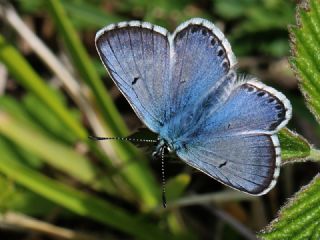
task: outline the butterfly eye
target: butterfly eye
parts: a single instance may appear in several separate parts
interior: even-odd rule
[[[174,151],[170,146],[169,146],[167,146],[166,148],[170,154],[171,153]]]

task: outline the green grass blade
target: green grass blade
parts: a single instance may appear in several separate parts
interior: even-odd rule
[[[126,127],[123,121],[115,107],[110,97],[107,93],[103,84],[79,39],[79,37],[68,18],[59,0],[50,0],[48,3],[49,10],[57,27],[61,34],[73,60],[73,61],[81,76],[91,89],[98,103],[109,130],[113,135],[120,136],[126,136],[128,132]],[[157,205],[159,201],[156,184],[154,179],[147,167],[143,162],[145,159],[140,155],[127,143],[113,141],[109,143],[113,145],[119,156],[126,166],[122,172],[124,177],[143,201],[142,205],[145,207],[153,207]]]
[[[26,94],[21,100],[22,105],[26,110],[35,123],[39,125],[43,130],[49,133],[58,139],[67,143],[72,144],[76,143],[78,140],[74,134],[70,133],[66,134],[68,132],[68,128],[61,124],[61,122],[57,116],[40,101],[37,97],[32,94]],[[80,113],[77,109],[73,109],[69,111],[74,117],[80,121],[81,118]],[[62,92],[57,92],[58,94]]]
[[[263,232],[259,234],[259,237],[266,240],[290,239],[311,239],[315,234],[319,235],[320,213],[320,175],[318,174],[313,180],[312,182],[303,188],[280,210],[278,218],[273,221]]]
[[[0,59],[7,67],[16,80],[28,90],[32,93],[50,109],[71,132],[79,139],[88,141],[88,135],[86,131],[70,112],[70,110],[65,107],[58,96],[32,68],[16,49],[6,42],[4,38],[0,35]],[[154,180],[147,169],[142,163],[136,162],[125,168],[125,170],[119,174],[125,175],[125,180],[135,188],[133,190],[145,201],[138,201],[147,208],[153,206],[157,205],[158,199],[155,194],[157,190],[155,186]],[[133,156],[127,154],[123,159],[128,161],[133,159]],[[92,141],[88,143],[92,149],[97,149]]]
[[[86,131],[80,124],[72,115],[66,107],[62,104],[60,100],[54,92],[44,81],[32,68],[16,49],[6,42],[4,38],[0,34],[0,60],[5,64],[9,71],[15,79],[17,81],[27,89],[34,94],[50,108],[69,129],[73,132],[81,139],[86,139],[87,135]]]
[[[23,186],[51,201],[77,214],[94,220],[129,234],[138,239],[173,239],[173,237],[162,231],[153,224],[125,212],[116,206],[100,199],[75,190],[70,187],[55,181],[43,175],[20,164],[4,152],[2,150],[2,155],[0,161],[0,171]]]
[[[41,101],[36,96],[31,93],[26,93],[22,98],[18,100],[13,97],[6,95],[0,96],[0,105],[2,109],[7,112],[12,116],[20,121],[22,121],[32,125],[33,127],[45,132],[51,134],[58,139],[64,142],[68,143],[73,144],[78,140],[76,136],[70,131],[68,131],[68,127],[61,123],[60,119]],[[80,119],[79,112],[75,112],[76,119]],[[65,133],[68,132],[68,134]]]
[[[0,116],[0,133],[9,139],[21,148],[37,156],[45,162],[58,169],[68,174],[81,182],[100,189],[103,187],[115,193],[115,191],[109,181],[98,179],[97,178],[99,171],[95,166],[91,164],[89,160],[79,153],[76,152],[68,146],[54,140],[45,135],[41,132],[29,125],[18,121],[1,111]]]
[[[106,91],[104,85],[95,69],[76,32],[66,14],[60,0],[48,0],[47,4],[54,21],[66,45],[72,59],[81,77],[88,85],[91,89],[93,93],[96,98],[105,119],[112,134],[120,136],[125,136],[128,132],[126,127],[122,119],[114,105],[111,98]]]
[[[45,215],[55,207],[53,203],[27,190],[27,189],[16,186],[16,185],[12,179],[5,177],[0,173],[0,190],[1,188],[0,197],[0,212],[3,212],[7,210],[13,211],[17,211],[32,215],[40,215],[44,214]],[[4,138],[0,136],[0,153],[10,156],[10,158],[20,162],[23,161],[20,157],[14,150],[7,142]],[[37,207],[35,209],[34,205],[35,201],[37,203]]]

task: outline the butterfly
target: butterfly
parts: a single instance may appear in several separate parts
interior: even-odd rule
[[[273,188],[280,173],[281,153],[277,132],[287,124],[292,114],[292,108],[290,102],[283,94],[252,77],[240,77],[236,72],[237,61],[229,43],[222,32],[212,23],[204,19],[194,18],[180,24],[172,34],[165,29],[147,22],[135,21],[123,22],[109,25],[97,32],[95,40],[97,50],[101,59],[114,82],[126,98],[137,115],[150,130],[158,134],[159,139],[155,154],[163,156],[164,148],[173,151],[184,162],[226,185],[237,190],[254,195],[264,195]]]

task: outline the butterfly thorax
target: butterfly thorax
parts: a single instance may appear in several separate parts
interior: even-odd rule
[[[185,145],[183,144],[189,140],[192,135],[196,134],[197,130],[197,126],[200,126],[202,121],[204,118],[203,112],[201,109],[193,108],[189,108],[182,112],[171,117],[167,123],[160,129],[159,134],[159,138],[160,140],[159,145],[163,145],[167,147],[170,151],[176,151]]]

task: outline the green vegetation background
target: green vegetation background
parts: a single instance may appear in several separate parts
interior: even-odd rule
[[[178,159],[169,159],[166,163],[168,179],[167,187],[168,209],[161,209],[160,164],[152,162],[150,153],[127,143],[114,141],[97,143],[88,139],[88,135],[127,136],[139,129],[141,123],[111,81],[98,57],[94,47],[94,35],[98,29],[111,23],[134,19],[148,21],[167,28],[171,31],[180,23],[192,17],[201,17],[212,21],[226,34],[239,61],[239,72],[256,76],[267,84],[275,87],[286,94],[292,103],[294,115],[289,127],[310,141],[313,147],[303,138],[288,130],[280,132],[283,159],[285,163],[297,160],[315,159],[319,161],[319,154],[316,148],[320,142],[320,127],[306,106],[304,96],[308,99],[308,105],[317,118],[318,110],[319,69],[303,76],[298,70],[308,68],[319,61],[319,47],[311,50],[314,54],[314,62],[298,60],[305,52],[295,45],[318,42],[316,36],[310,40],[306,31],[293,30],[291,43],[289,39],[288,25],[295,24],[296,1],[266,0],[221,0],[213,1],[126,0],[116,1],[90,0],[18,0],[14,1],[1,1],[0,48],[0,239],[110,239],[190,239],[255,239],[257,233],[276,217],[278,209],[302,186],[308,183],[319,171],[318,163],[287,164],[282,168],[279,182],[274,190],[262,197],[254,197],[232,191],[180,163]],[[272,224],[259,236],[268,239],[304,239],[300,229],[308,228],[308,236],[317,237],[319,232],[315,231],[319,225],[319,180],[317,176],[308,188],[302,190],[282,213],[283,224]],[[315,7],[314,13],[306,15],[302,22],[319,22],[309,31],[317,33],[320,25],[320,10]],[[300,78],[300,86],[304,94],[300,93],[297,80],[287,60],[290,53],[290,44],[296,55],[291,62]],[[281,226],[291,222],[295,223],[288,234]],[[144,132],[139,134],[154,137]],[[300,217],[301,222],[293,222]]]

